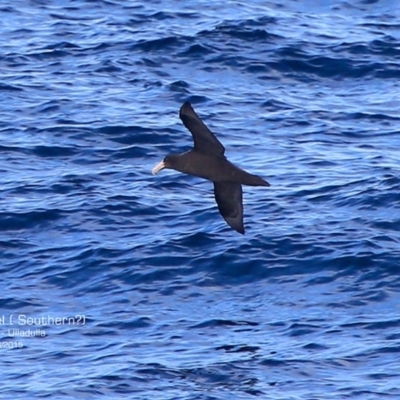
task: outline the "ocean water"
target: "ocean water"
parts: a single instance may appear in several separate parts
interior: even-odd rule
[[[186,400],[271,399],[275,400],[366,399],[400,399],[400,41],[399,4],[391,1],[200,1],[26,0],[15,2],[5,0],[0,3],[0,116],[0,289],[1,399],[139,399]],[[192,146],[192,137],[179,121],[178,110],[187,99],[222,142],[229,160],[272,183],[270,188],[244,187],[245,236],[231,230],[218,213],[210,182],[168,170],[152,177],[151,168],[167,154],[183,152]]]

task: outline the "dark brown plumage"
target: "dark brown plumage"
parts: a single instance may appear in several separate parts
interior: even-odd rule
[[[173,169],[188,174],[196,176],[212,181],[214,184],[214,192],[219,211],[228,224],[238,232],[244,234],[242,192],[242,185],[255,186],[270,186],[268,182],[258,176],[250,174],[229,162],[224,155],[225,151],[224,147],[202,121],[195,112],[189,102],[185,102],[181,107],[179,116],[185,126],[191,133],[193,137],[194,145],[193,149],[185,153],[177,155],[169,155],[152,169],[153,175],[165,168]]]

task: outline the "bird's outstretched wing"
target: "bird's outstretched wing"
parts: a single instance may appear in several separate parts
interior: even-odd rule
[[[226,221],[233,229],[242,234],[246,233],[245,232],[243,221],[242,187],[240,184],[227,182],[214,182],[214,191],[215,197],[218,207],[220,213]]]
[[[181,107],[179,115],[184,125],[191,133],[193,137],[194,143],[194,150],[209,154],[209,155],[222,156],[225,151],[224,147],[202,121],[198,115],[195,112],[189,102],[185,102]]]

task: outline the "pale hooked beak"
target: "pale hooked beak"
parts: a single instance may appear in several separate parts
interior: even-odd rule
[[[165,168],[166,167],[164,161],[159,162],[156,166],[155,164],[155,166],[152,170],[152,174],[155,175],[161,170]]]

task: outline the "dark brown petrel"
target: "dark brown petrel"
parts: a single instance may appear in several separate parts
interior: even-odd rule
[[[154,175],[164,168],[170,168],[187,174],[197,176],[212,181],[214,185],[214,192],[219,211],[228,224],[239,233],[244,234],[242,192],[242,185],[255,186],[271,186],[268,182],[258,176],[250,174],[234,165],[224,156],[225,148],[203,122],[195,112],[189,102],[185,102],[181,107],[179,116],[186,128],[191,132],[194,142],[194,147],[190,151],[177,155],[168,155],[151,170]]]

